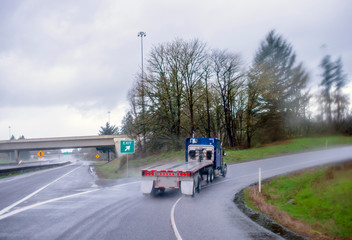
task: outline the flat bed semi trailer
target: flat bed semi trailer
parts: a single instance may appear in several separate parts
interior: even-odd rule
[[[206,175],[207,182],[212,182],[214,178],[218,175],[226,176],[227,170],[227,165],[223,161],[224,152],[221,148],[221,143],[219,139],[215,138],[187,138],[185,146],[185,162],[173,162],[165,164],[153,166],[142,170],[141,175],[142,173],[141,191],[145,194],[154,194],[159,191],[162,192],[166,189],[181,189],[181,192],[186,195],[190,195],[194,196],[195,192],[199,192],[201,188],[201,182]]]

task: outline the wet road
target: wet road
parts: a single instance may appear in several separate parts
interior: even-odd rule
[[[258,168],[262,168],[262,177],[266,178],[304,168],[334,162],[352,159],[352,147],[342,147],[316,152],[310,152],[232,165],[228,169],[228,174],[226,178],[219,177],[211,184],[204,184],[200,193],[193,198],[184,196],[177,191],[168,191],[154,197],[142,195],[139,190],[140,184],[139,179],[131,179],[118,182],[96,180],[87,163],[81,162],[71,165],[17,176],[0,180],[0,239],[153,239],[218,239],[282,239],[277,235],[272,233],[253,222],[240,211],[233,202],[234,195],[240,190],[258,180]]]

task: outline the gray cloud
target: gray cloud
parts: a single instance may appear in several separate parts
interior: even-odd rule
[[[14,118],[16,109],[23,112],[27,109],[55,109],[63,116],[72,115],[71,129],[68,118],[63,125],[62,134],[72,135],[73,128],[78,126],[77,121],[88,126],[96,121],[105,123],[107,109],[118,112],[117,121],[121,121],[125,110],[127,93],[140,69],[140,41],[137,37],[137,32],[142,30],[148,32],[144,42],[145,57],[153,45],[173,40],[177,37],[188,39],[197,38],[208,43],[209,47],[227,49],[240,53],[247,64],[251,63],[253,56],[261,41],[270,29],[275,29],[291,43],[298,56],[298,60],[304,62],[316,84],[319,80],[319,62],[325,54],[331,54],[333,58],[342,57],[344,68],[350,79],[352,72],[352,29],[350,25],[352,17],[349,12],[352,7],[352,1],[281,1],[277,0],[261,1],[185,1],[135,0],[127,1],[103,0],[54,1],[38,0],[2,0],[0,6],[0,139],[6,138],[8,125],[17,121],[18,128],[25,129],[28,124]],[[96,116],[84,124],[87,118],[80,119],[84,116]],[[43,124],[43,135],[51,129]],[[85,126],[81,131],[81,135],[88,134]],[[36,135],[29,130],[25,130],[30,135]],[[47,121],[54,120],[48,116]],[[324,43],[326,48],[320,48]],[[72,110],[66,110],[68,105]],[[91,129],[98,128],[92,125]]]

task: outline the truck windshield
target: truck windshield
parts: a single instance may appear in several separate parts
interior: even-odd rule
[[[192,160],[194,160],[196,156],[196,154],[195,150],[191,150],[190,152],[189,150],[189,155]]]
[[[212,158],[212,151],[207,151],[206,155],[207,159],[207,160],[211,160]]]

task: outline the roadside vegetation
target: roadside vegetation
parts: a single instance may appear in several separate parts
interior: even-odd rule
[[[320,137],[314,137],[300,138],[277,142],[270,144],[264,145],[260,147],[242,150],[230,150],[226,151],[227,155],[225,161],[228,163],[250,160],[265,158],[286,154],[305,151],[310,150],[327,148],[330,147],[340,145],[352,144],[352,136],[328,136],[324,137],[322,136]]]
[[[335,165],[301,171],[287,175],[274,178],[267,181],[263,184],[261,193],[258,193],[258,186],[252,186],[244,192],[247,205],[268,215],[276,221],[298,233],[307,236],[312,239],[352,239],[352,161]]]
[[[240,55],[234,50],[214,49],[198,39],[188,40],[178,38],[173,41],[155,45],[147,56],[144,74],[138,73],[134,84],[129,91],[128,97],[130,108],[122,122],[121,133],[136,141],[136,152],[145,156],[162,151],[166,152],[183,149],[185,138],[193,135],[199,137],[218,137],[222,142],[224,147],[231,149],[248,149],[289,139],[314,135],[347,134],[352,135],[352,117],[349,96],[342,91],[349,80],[344,72],[342,60],[337,56],[326,55],[321,59],[319,76],[320,82],[311,83],[311,74],[297,55],[292,44],[273,29],[266,34],[258,46],[250,64],[245,64]],[[312,112],[313,107],[318,107],[318,111]],[[311,93],[310,88],[314,88],[316,93]]]
[[[277,142],[269,145],[264,145],[261,147],[243,150],[226,150],[225,162],[230,163],[257,159],[298,152],[335,146],[337,145],[352,144],[352,136],[328,136],[326,137],[321,137],[301,138]],[[140,169],[148,166],[174,161],[184,161],[184,150],[176,151],[163,152],[146,157],[133,155],[129,155],[129,176],[140,176]],[[99,163],[96,167],[97,174],[101,178],[122,178],[127,176],[127,157],[124,156],[109,163]]]

